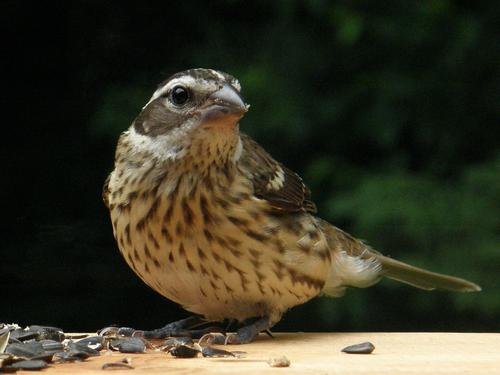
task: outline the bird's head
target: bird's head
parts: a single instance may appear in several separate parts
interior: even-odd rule
[[[175,74],[161,83],[132,125],[132,131],[142,146],[151,149],[157,156],[169,159],[179,159],[188,155],[208,161],[216,158],[227,161],[237,153],[240,141],[239,136],[238,122],[248,109],[241,96],[240,92],[241,88],[239,82],[229,74],[209,69],[192,69]]]

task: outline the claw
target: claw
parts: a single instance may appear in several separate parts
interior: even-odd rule
[[[233,344],[233,345],[250,343],[255,339],[260,332],[264,331],[269,334],[268,332],[270,327],[269,318],[267,317],[262,317],[251,324],[241,328],[235,333],[227,335],[224,344]]]
[[[211,326],[206,328],[198,329],[193,329],[195,328],[207,324],[208,322],[196,316],[192,316],[175,322],[170,323],[161,328],[152,330],[138,330],[128,327],[120,327],[122,328],[112,327],[106,328],[100,331],[100,335],[111,335],[131,337],[139,337],[149,339],[163,339],[171,337],[184,337],[199,338],[208,333],[223,332],[225,331],[218,327]]]
[[[214,332],[216,333],[208,333],[204,335],[199,339],[198,344],[202,347],[214,344],[217,345],[223,345],[225,344],[226,336],[225,334],[218,332]]]

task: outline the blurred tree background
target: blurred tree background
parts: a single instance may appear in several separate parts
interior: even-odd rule
[[[467,295],[421,291],[387,280],[369,289],[351,289],[343,299],[319,298],[288,313],[276,330],[402,330],[499,331],[500,322],[500,1],[328,1],[324,0],[252,1],[104,2],[100,1],[34,2],[3,1],[1,6],[4,55],[4,117],[1,153],[3,170],[0,278],[3,292],[0,321],[49,324],[69,330],[93,330],[111,323],[149,328],[186,316],[183,310],[143,285],[122,260],[114,241],[107,211],[101,203],[101,185],[112,168],[115,141],[139,112],[159,82],[172,73],[192,67],[210,67],[229,72],[240,79],[246,101],[253,106],[240,125],[277,158],[302,175],[311,188],[321,216],[395,258],[435,270],[465,277],[482,285],[484,292]]]

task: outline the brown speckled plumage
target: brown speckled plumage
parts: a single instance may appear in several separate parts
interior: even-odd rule
[[[110,211],[114,233],[120,250],[129,265],[145,283],[166,297],[182,305],[188,310],[212,320],[231,318],[241,320],[253,317],[268,317],[268,328],[276,323],[287,309],[305,302],[323,292],[339,296],[346,286],[369,286],[385,275],[428,289],[439,287],[449,289],[472,290],[476,286],[463,280],[434,274],[411,267],[382,256],[358,240],[314,216],[316,209],[309,190],[298,175],[277,162],[257,143],[239,131],[238,121],[248,109],[241,100],[239,82],[227,74],[205,69],[195,69],[176,74],[162,84],[128,130],[121,135],[117,146],[114,170],[106,181],[103,196]],[[187,91],[188,99],[179,106],[173,93],[179,86]],[[407,280],[404,276],[405,270],[414,273]],[[434,278],[432,286],[428,284],[429,277]],[[426,280],[419,284],[419,276]]]

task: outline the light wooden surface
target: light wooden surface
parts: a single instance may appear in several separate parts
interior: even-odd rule
[[[262,334],[256,342],[239,346],[229,346],[224,349],[246,351],[246,358],[211,358],[177,359],[166,353],[150,352],[143,354],[126,354],[105,352],[99,357],[95,357],[79,363],[55,364],[42,372],[46,374],[102,374],[108,371],[114,374],[126,373],[131,374],[279,374],[371,374],[491,374],[500,375],[500,333],[476,334],[472,333],[284,333],[275,335],[274,340]],[[375,345],[375,351],[369,355],[342,354],[341,350],[344,346],[369,341]],[[104,363],[118,361],[126,357],[132,357],[134,370],[110,370],[104,371],[100,368]],[[284,356],[291,360],[291,366],[287,368],[271,368],[266,361],[271,357]]]

